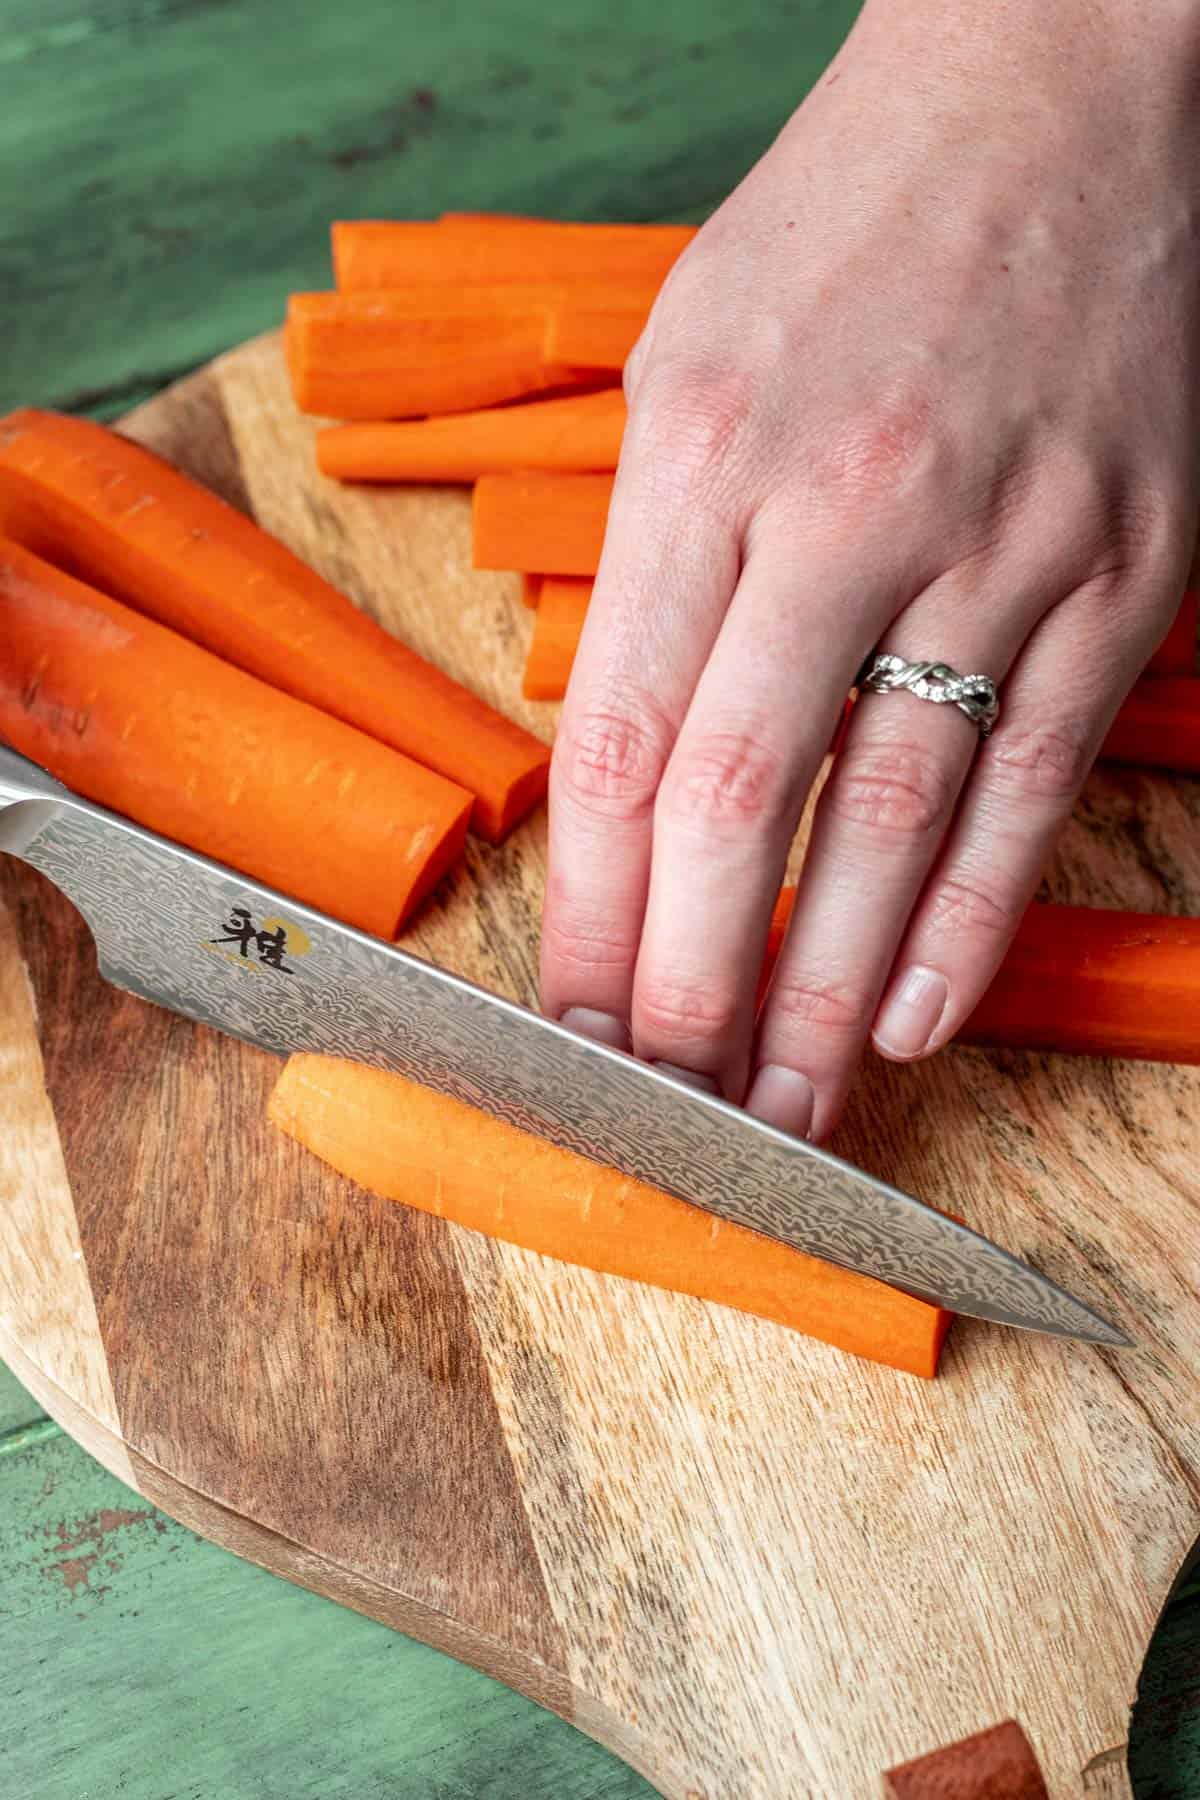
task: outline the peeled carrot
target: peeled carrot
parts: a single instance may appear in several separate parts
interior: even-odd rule
[[[958,1036],[960,1042],[983,1046],[1200,1065],[1200,920],[1067,905],[1035,904],[1027,910],[999,973]],[[772,919],[759,994],[761,1002],[791,914],[796,889],[782,890]]]
[[[579,223],[502,216],[452,215],[435,222],[350,221],[332,224],[332,249],[336,286],[345,292],[433,283],[460,286],[484,283],[552,282],[658,284],[695,235],[693,226]]]
[[[613,485],[612,475],[533,472],[483,476],[475,485],[473,513],[473,556],[475,567],[561,575],[594,576],[598,567]]]
[[[1150,661],[1145,672],[1149,676],[1188,676],[1196,674],[1197,660],[1197,640],[1200,633],[1200,589],[1193,589],[1185,593],[1179,612],[1169,634]]]
[[[592,591],[592,583],[589,579],[546,577],[542,581],[534,627],[523,678],[523,693],[527,699],[559,701],[565,693]]]
[[[533,574],[526,572],[521,575],[521,598],[524,604],[531,608],[536,608],[539,602],[543,578],[540,574]]]
[[[549,363],[578,369],[621,371],[644,328],[659,287],[655,286],[589,287],[570,287],[549,312],[544,339],[544,355]]]
[[[284,338],[286,358],[295,401],[300,410],[328,417],[355,420],[383,420],[484,408],[579,380],[568,372],[547,366],[542,351],[549,305],[558,291],[547,287],[425,287],[400,290],[293,294],[289,300]]]
[[[496,842],[545,794],[549,757],[547,747],[402,645],[257,525],[156,456],[100,425],[30,409],[0,420],[0,531],[299,699],[306,700],[414,758],[475,794],[474,828]]]
[[[1131,763],[1190,774],[1200,774],[1200,678],[1193,676],[1148,676],[1138,681],[1122,706],[1100,753],[1103,760]]]
[[[402,1077],[327,1057],[297,1054],[289,1060],[271,1096],[271,1121],[347,1177],[375,1193],[541,1254],[756,1314],[863,1357],[924,1377],[933,1377],[951,1315],[888,1286],[808,1256],[570,1152]]]
[[[18,544],[0,538],[0,737],[79,792],[165,835],[364,930],[389,938],[462,851],[471,795],[353,728],[275,689],[43,561]]]
[[[341,425],[324,429],[317,435],[317,462],[323,474],[347,481],[394,482],[465,482],[487,473],[526,469],[615,470],[627,413],[621,390],[617,388],[415,421]]]

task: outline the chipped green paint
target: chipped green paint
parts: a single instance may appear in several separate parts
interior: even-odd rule
[[[0,305],[3,309],[0,404],[57,403],[111,418],[198,362],[278,320],[288,289],[328,284],[328,219],[489,207],[580,217],[701,219],[751,164],[836,47],[856,11],[854,0],[657,0],[498,0],[468,8],[421,0],[0,0]],[[0,1367],[0,1752],[5,1800],[643,1800],[650,1787],[569,1727],[472,1671],[229,1557],[144,1506],[73,1445]],[[1200,1584],[1184,1587],[1163,1623],[1145,1673],[1131,1754],[1139,1800],[1200,1800]]]

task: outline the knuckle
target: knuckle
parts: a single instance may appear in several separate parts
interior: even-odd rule
[[[643,979],[639,985],[637,1000],[638,1019],[642,1032],[660,1043],[685,1044],[727,1037],[737,1028],[743,1006],[738,995],[713,983],[662,972]]]
[[[542,936],[543,956],[557,963],[566,974],[632,967],[636,956],[637,940],[614,929],[611,918],[590,919],[585,916],[568,914],[567,916],[552,915],[544,921]]]
[[[914,744],[848,748],[827,789],[827,808],[841,823],[864,828],[886,838],[921,839],[941,829],[950,809],[957,785],[950,771],[932,753]]]
[[[782,815],[789,799],[787,772],[783,756],[756,734],[736,730],[711,732],[692,743],[681,743],[672,757],[658,804],[674,819],[718,829],[727,826],[744,828],[770,822]]]
[[[1052,725],[1015,727],[998,732],[986,745],[984,767],[989,778],[1017,800],[1041,799],[1063,804],[1073,802],[1089,771],[1093,754],[1090,730],[1080,721],[1063,721]]]
[[[832,502],[855,512],[860,506],[902,495],[919,478],[928,475],[944,454],[933,396],[926,380],[916,375],[903,375],[893,380],[873,401],[870,409],[844,416],[838,426],[811,455],[810,476],[815,489]]]
[[[785,968],[777,971],[768,993],[773,1023],[799,1029],[815,1029],[845,1033],[862,1029],[869,1010],[867,996],[852,984],[832,981],[802,969],[790,970]]]
[[[651,810],[669,751],[664,725],[646,713],[641,719],[632,708],[621,712],[601,707],[585,711],[560,730],[553,757],[552,769],[556,790],[585,809],[621,818],[637,818]]]
[[[979,936],[1000,937],[1010,933],[1015,922],[1014,909],[1004,897],[981,882],[965,877],[942,879],[931,900],[930,918],[933,928],[953,938],[965,933]]]
[[[643,362],[639,370],[636,413],[630,431],[645,458],[644,464],[659,490],[668,482],[674,490],[692,493],[724,480],[753,409],[750,380],[736,367],[714,365],[706,361],[667,359]]]

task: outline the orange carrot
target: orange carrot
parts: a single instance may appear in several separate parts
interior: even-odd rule
[[[433,283],[461,286],[485,283],[549,282],[659,284],[696,233],[690,226],[585,223],[469,215],[449,216],[435,222],[350,221],[332,224],[332,247],[336,286],[345,292]]]
[[[381,482],[465,482],[487,473],[525,469],[592,470],[615,470],[625,423],[625,401],[617,388],[416,421],[342,425],[323,429],[317,436],[317,464],[324,474],[343,480]]]
[[[1197,662],[1197,639],[1200,634],[1200,588],[1185,592],[1181,606],[1171,630],[1150,661],[1145,672],[1149,676],[1195,675]]]
[[[546,362],[576,369],[621,371],[647,322],[658,286],[570,287],[549,312],[543,346]]]
[[[1200,919],[1153,915],[1079,906],[1036,904],[1028,908],[999,973],[959,1035],[959,1041],[975,1045],[1200,1065]],[[791,913],[795,890],[787,887],[779,895],[771,925],[759,996],[761,1001]]]
[[[1101,759],[1166,769],[1181,773],[1200,774],[1200,678],[1193,676],[1148,676],[1137,682],[1120,710],[1101,751]]]
[[[277,687],[346,721],[437,771],[475,795],[474,829],[498,841],[545,792],[549,755],[545,746],[398,642],[267,533],[211,493],[142,448],[97,424],[29,409],[0,421],[0,531]]]
[[[399,1076],[325,1057],[298,1054],[289,1060],[270,1098],[270,1120],[334,1168],[373,1192],[537,1253],[757,1314],[874,1361],[932,1378],[951,1315],[886,1285],[818,1260],[711,1214]]]
[[[592,591],[592,582],[585,578],[544,577],[541,586],[534,629],[525,667],[522,691],[527,699],[559,701],[565,693]]]
[[[542,575],[525,572],[521,576],[521,598],[524,604],[532,609],[538,607],[543,579]]]
[[[464,790],[328,715],[269,686],[43,561],[16,543],[0,538],[0,736],[77,791],[165,835],[365,930],[390,938],[462,850],[471,798]]]
[[[473,516],[473,552],[475,567],[561,575],[594,576],[598,567],[613,485],[612,475],[535,472],[483,476],[475,485]]]
[[[285,351],[295,402],[301,410],[323,416],[355,420],[382,420],[484,408],[546,389],[573,385],[579,378],[546,365],[542,349],[549,306],[559,291],[551,287],[426,287],[405,290],[293,294],[289,301],[285,331]]]

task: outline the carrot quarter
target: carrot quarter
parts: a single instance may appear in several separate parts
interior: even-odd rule
[[[621,371],[645,327],[658,289],[645,287],[589,288],[570,288],[549,312],[544,340],[544,354],[547,361],[561,366],[596,371]]]
[[[344,292],[437,283],[454,286],[546,282],[659,284],[695,235],[694,226],[581,223],[473,215],[450,216],[436,222],[380,221],[335,222],[331,228],[335,285]]]
[[[62,572],[11,541],[0,539],[0,736],[83,795],[323,911],[382,937],[390,937],[461,852],[471,801],[467,792],[330,716],[281,692]]]
[[[613,485],[610,475],[533,472],[484,476],[475,485],[473,512],[473,555],[475,567],[559,575],[594,576],[598,568]]]
[[[323,429],[317,436],[317,464],[324,474],[345,481],[386,482],[469,482],[486,473],[534,469],[577,471],[611,471],[616,469],[626,417],[625,400],[619,388],[414,421],[340,425]]]
[[[149,452],[98,424],[31,409],[0,420],[0,531],[269,683],[365,731],[474,794],[473,828],[496,842],[544,795],[550,754],[545,746],[391,636],[276,540],[223,501]]]
[[[523,693],[530,700],[560,701],[565,694],[592,591],[592,582],[585,578],[545,577],[542,582],[532,638],[524,672]]]
[[[290,1058],[270,1099],[271,1121],[344,1175],[377,1194],[550,1257],[754,1313],[863,1357],[924,1377],[933,1377],[951,1315],[871,1279],[823,1262],[558,1147],[455,1100],[391,1074],[326,1057],[303,1055]]]

